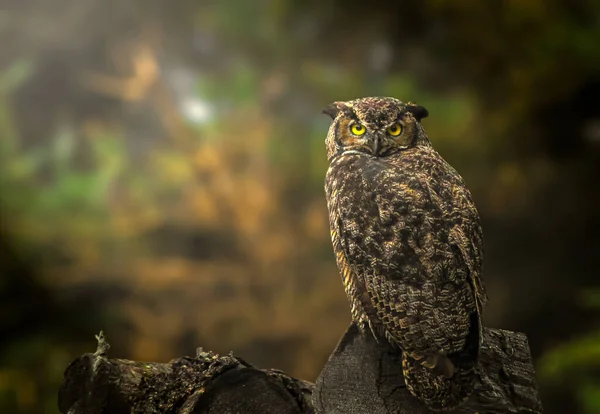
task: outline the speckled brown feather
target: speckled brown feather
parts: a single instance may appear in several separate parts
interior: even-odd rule
[[[449,410],[463,402],[472,392],[481,331],[480,314],[486,297],[481,279],[483,239],[478,214],[466,185],[460,176],[432,147],[418,119],[426,113],[423,108],[391,98],[366,98],[344,103],[335,103],[332,113],[335,117],[326,141],[330,166],[325,180],[332,240],[337,262],[352,309],[352,316],[366,334],[366,325],[377,336],[397,345],[403,352],[403,370],[407,386],[414,395],[434,410]],[[350,122],[359,122],[366,126],[368,133],[358,138],[347,131]],[[392,137],[384,130],[394,122],[401,122],[403,130],[400,136]],[[372,140],[379,140],[375,148]]]

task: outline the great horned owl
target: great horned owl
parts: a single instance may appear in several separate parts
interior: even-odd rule
[[[481,280],[483,237],[478,213],[463,179],[433,148],[420,122],[428,113],[423,107],[391,98],[372,97],[331,104],[323,111],[334,119],[326,139],[327,154],[330,165],[326,177],[326,191],[332,241],[337,263],[350,304],[353,319],[366,335],[370,330],[378,340],[387,340],[402,351],[403,373],[407,387],[413,395],[434,410],[449,410],[461,404],[472,393],[481,337],[480,315],[487,297]]]

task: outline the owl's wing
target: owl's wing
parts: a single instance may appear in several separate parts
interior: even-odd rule
[[[450,232],[449,237],[450,243],[460,251],[461,258],[469,271],[469,281],[471,288],[474,292],[477,309],[477,316],[479,343],[481,344],[483,340],[483,331],[481,321],[482,312],[487,300],[487,295],[481,275],[483,256],[483,234],[478,215],[469,193],[460,195],[465,201],[464,209],[461,212],[463,219],[460,225],[455,225]]]
[[[325,187],[329,218],[332,244],[338,269],[342,278],[344,288],[350,303],[352,318],[362,330],[367,324],[372,328],[371,322],[376,317],[375,310],[371,304],[366,289],[364,275],[357,272],[355,267],[348,262],[349,252],[350,247],[345,233],[350,229],[342,224],[341,214],[347,215],[347,194],[352,193],[357,195],[361,192],[353,192],[356,188],[353,184],[359,177],[355,171],[347,171],[343,165],[346,158],[342,157],[333,163],[326,176]]]
[[[475,294],[478,311],[480,315],[487,302],[487,295],[481,275],[483,248],[483,238],[480,224],[477,222],[467,226],[455,226],[450,233],[450,242],[457,247],[460,251],[462,258],[469,269],[470,281]]]

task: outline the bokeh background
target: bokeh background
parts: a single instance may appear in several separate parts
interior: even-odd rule
[[[330,121],[319,110],[329,102],[369,95],[389,95],[423,104],[432,114],[423,122],[436,148],[467,180],[482,216],[486,241],[485,276],[490,298],[485,318],[489,326],[521,331],[529,336],[546,413],[600,413],[600,287],[598,281],[600,261],[600,1],[396,1],[188,0],[2,0],[0,10],[0,233],[1,255],[0,302],[0,413],[57,413],[56,395],[65,367],[80,354],[95,350],[94,334],[104,329],[115,357],[159,361],[194,354],[196,347],[237,354],[261,367],[277,367],[297,377],[314,380],[349,323],[349,310],[331,251],[323,186],[327,166],[323,141]]]

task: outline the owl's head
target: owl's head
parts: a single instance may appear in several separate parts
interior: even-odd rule
[[[328,159],[347,151],[361,152],[375,156],[382,157],[419,145],[431,145],[419,121],[428,115],[428,111],[423,107],[410,102],[406,103],[392,97],[367,97],[345,102],[333,102],[322,111],[333,119],[326,140],[327,153]]]

